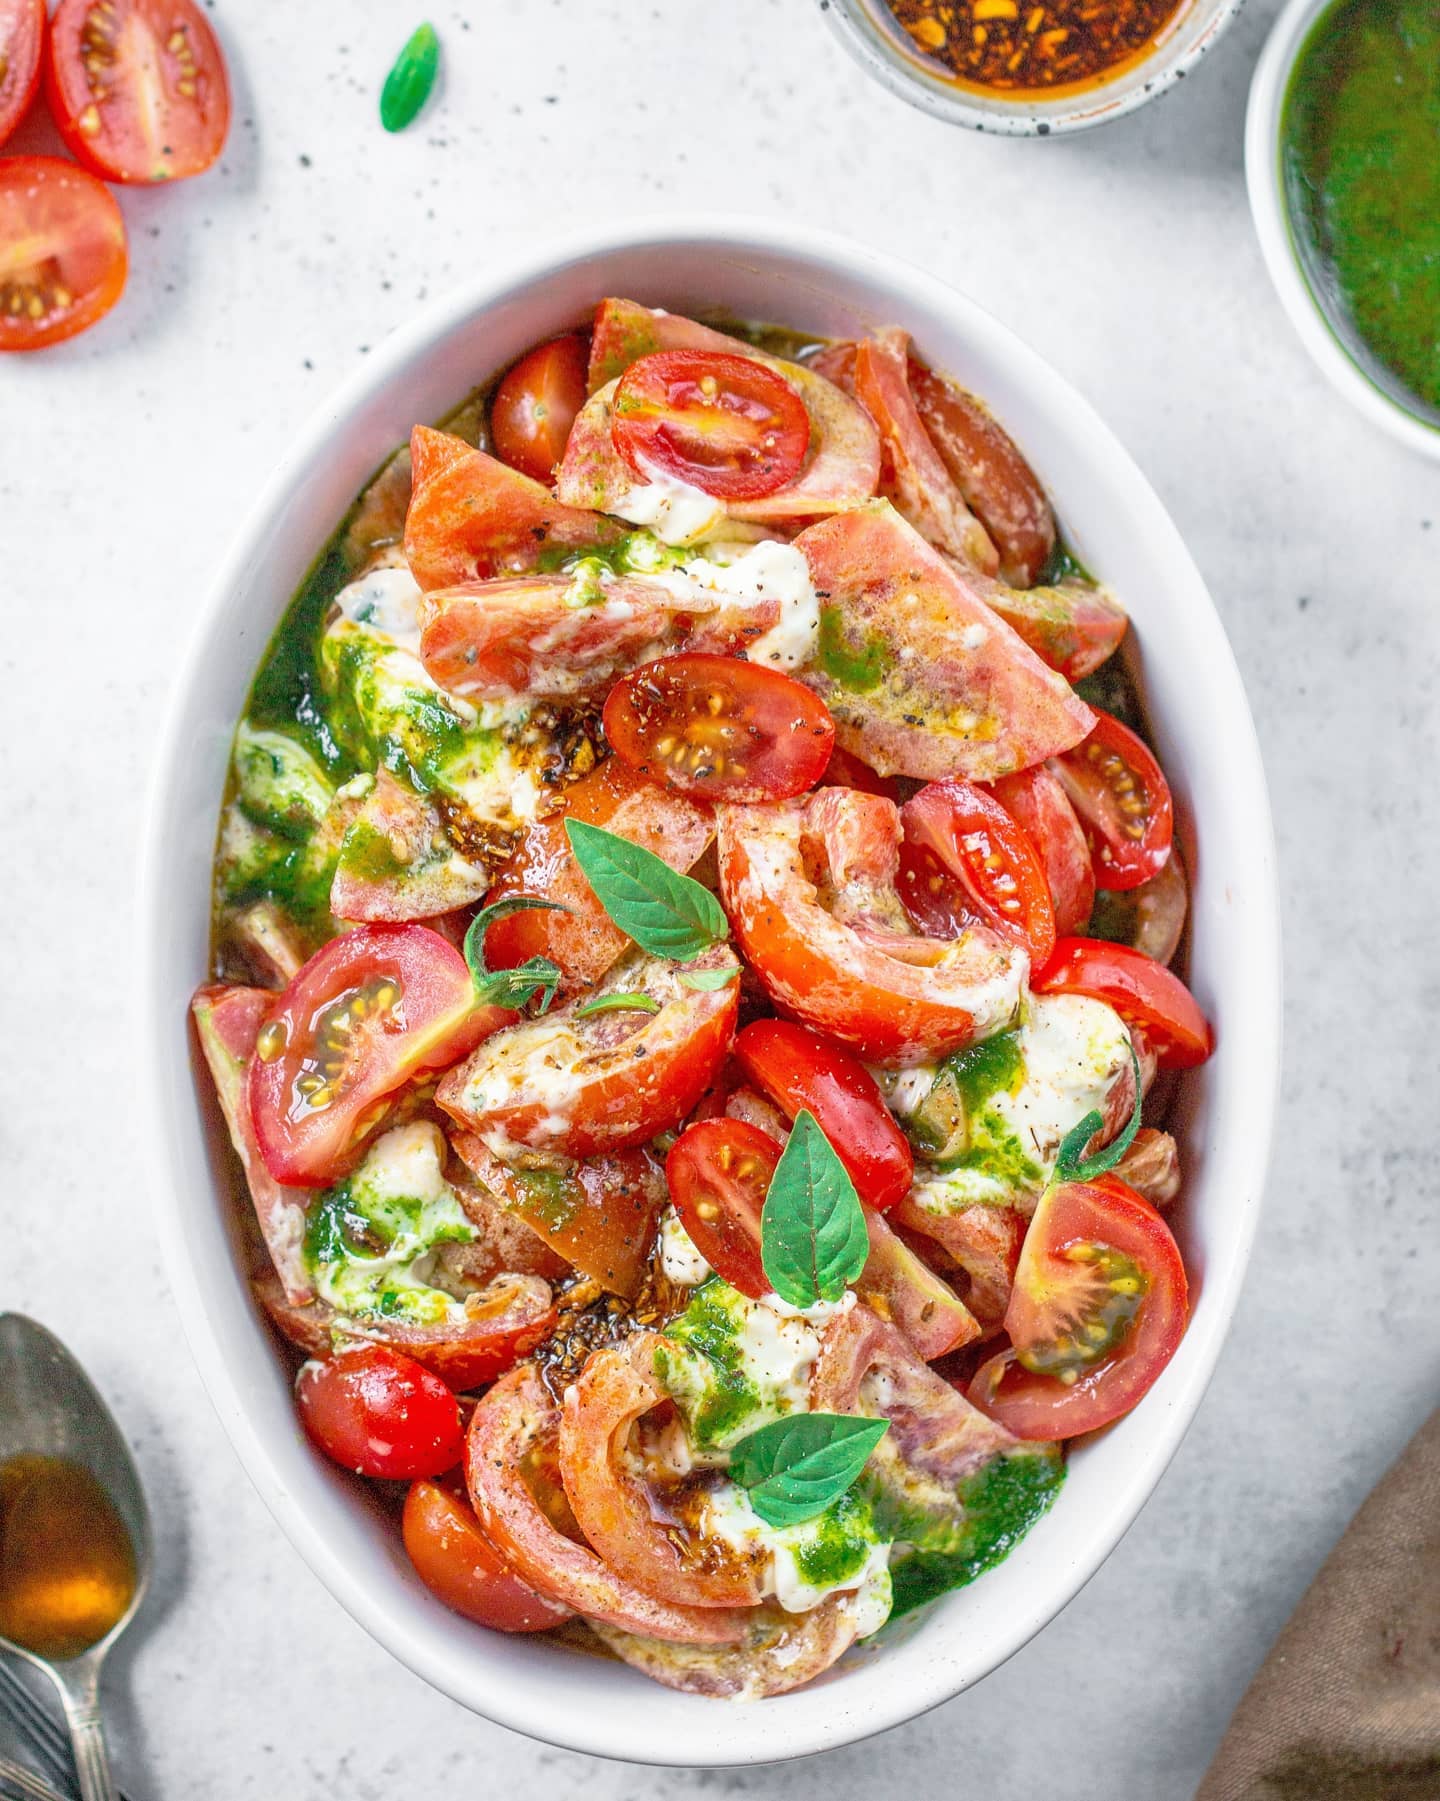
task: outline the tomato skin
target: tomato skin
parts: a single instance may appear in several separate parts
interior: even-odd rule
[[[789,799],[813,787],[826,768],[834,743],[834,724],[826,707],[809,689],[782,672],[735,658],[704,654],[682,654],[645,665],[617,681],[607,699],[602,717],[606,736],[616,753],[640,773],[692,797],[746,802]]]
[[[771,1290],[761,1256],[761,1212],[768,1187],[781,1155],[781,1146],[759,1129],[738,1120],[724,1117],[704,1120],[685,1129],[672,1148],[666,1160],[666,1182],[685,1229],[706,1260],[727,1283],[755,1300]]]
[[[463,1454],[464,1437],[459,1408],[449,1387],[414,1360],[388,1348],[367,1346],[342,1351],[326,1361],[309,1360],[296,1376],[296,1402],[301,1422],[310,1438],[337,1463],[365,1476],[406,1479],[436,1475],[457,1466]]]
[[[569,332],[531,350],[510,369],[499,384],[491,406],[491,429],[496,451],[503,462],[538,481],[551,483],[575,418],[587,397],[586,378],[588,347],[580,335]]]
[[[1051,895],[1057,935],[1083,934],[1095,904],[1096,885],[1086,836],[1058,778],[1044,765],[999,778],[992,786],[996,798],[1015,819],[1041,857]]]
[[[1192,1068],[1207,1060],[1213,1049],[1213,1031],[1184,983],[1164,966],[1125,945],[1078,937],[1061,939],[1047,965],[1031,978],[1035,993],[1072,993],[1088,995],[1111,1005],[1128,1026],[1138,1027],[1156,1054],[1161,1068]]]
[[[452,1482],[419,1478],[411,1485],[402,1514],[402,1537],[407,1552],[421,1580],[448,1608],[481,1625],[497,1631],[521,1633],[545,1630],[570,1616],[569,1609],[538,1594],[512,1572],[483,1530],[467,1499],[456,1493]]]
[[[275,1181],[298,1186],[325,1186],[354,1168],[383,1119],[383,1102],[415,1075],[455,1063],[491,1032],[516,1018],[511,1010],[475,1006],[473,982],[462,954],[435,930],[413,923],[362,925],[330,941],[303,966],[277,1001],[260,1033],[247,1078],[248,1103],[262,1158]]]
[[[224,54],[202,11],[190,0],[108,0],[102,9],[95,0],[61,0],[53,18],[45,74],[47,101],[62,138],[77,161],[105,179],[126,184],[153,184],[196,175],[211,167],[223,149],[230,120],[230,96]]]
[[[900,809],[907,840],[929,850],[954,883],[962,889],[975,913],[1012,942],[1026,949],[1034,963],[1044,963],[1055,943],[1055,920],[1049,885],[1038,854],[1018,824],[993,795],[963,780],[930,784]]]
[[[17,156],[0,159],[0,245],[37,240],[44,252],[32,266],[0,275],[0,352],[33,351],[64,341],[91,327],[113,307],[124,288],[129,263],[124,223],[118,204],[101,181],[64,159],[45,156]],[[27,303],[38,294],[42,304],[41,316],[34,317]]]
[[[845,788],[882,797],[899,804],[899,791],[895,778],[880,775],[857,756],[844,749],[836,742],[833,746],[830,759],[819,785]]]
[[[848,1170],[861,1201],[883,1213],[909,1192],[915,1170],[910,1144],[886,1106],[877,1082],[857,1059],[804,1026],[781,1020],[762,1020],[745,1027],[735,1039],[734,1054],[751,1080],[793,1120],[802,1109],[810,1111]]]
[[[1178,1348],[1187,1320],[1188,1288],[1182,1259],[1172,1234],[1152,1207],[1112,1175],[1091,1183],[1068,1183],[1051,1187],[1043,1195],[1028,1230],[1004,1323],[1012,1345],[981,1367],[969,1387],[969,1399],[1020,1438],[1057,1441],[1101,1428],[1128,1412],[1151,1387]],[[1127,1271],[1138,1271],[1144,1282],[1144,1293],[1122,1339],[1095,1363],[1072,1371],[1073,1381],[1030,1369],[1024,1360],[1062,1334],[1083,1338],[1086,1323],[1097,1316],[1072,1298],[1087,1287],[1094,1298],[1093,1259],[1097,1250],[1118,1255]]]
[[[0,144],[4,143],[27,112],[39,88],[46,26],[45,0],[0,0]]]
[[[611,432],[615,447],[632,470],[647,480],[655,470],[687,482],[718,499],[740,501],[761,499],[783,488],[800,472],[810,440],[810,419],[800,395],[773,369],[750,358],[719,351],[671,350],[644,355],[627,368],[614,395]]]
[[[1169,788],[1159,764],[1143,741],[1113,716],[1096,711],[1094,728],[1080,745],[1056,758],[1052,765],[1084,827],[1090,842],[1096,882],[1101,889],[1135,888],[1159,872],[1168,857],[1173,835],[1173,807]]]

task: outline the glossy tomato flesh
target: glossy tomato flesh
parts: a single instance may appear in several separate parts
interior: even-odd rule
[[[754,1022],[737,1035],[733,1052],[752,1082],[793,1120],[803,1108],[812,1114],[849,1173],[862,1202],[883,1212],[909,1192],[914,1172],[913,1154],[907,1139],[886,1106],[878,1084],[859,1060],[805,1026],[774,1019]]]
[[[1046,766],[1039,765],[998,779],[991,788],[997,800],[1017,822],[1040,856],[1050,891],[1057,935],[1082,933],[1090,920],[1097,889],[1086,835],[1060,781]]]
[[[402,1537],[411,1562],[426,1585],[448,1608],[494,1631],[533,1632],[551,1627],[569,1616],[568,1609],[541,1596],[514,1574],[485,1532],[459,1485],[453,1481],[418,1479],[409,1489],[402,1516]]]
[[[1090,839],[1096,882],[1103,889],[1130,889],[1156,875],[1167,859],[1173,835],[1173,808],[1169,787],[1156,759],[1141,739],[1113,716],[1097,711],[1095,728],[1081,744],[1057,758],[1052,765]]]
[[[788,799],[813,787],[825,770],[834,744],[834,724],[826,707],[810,690],[784,673],[732,657],[682,653],[635,669],[612,688],[603,712],[604,730],[615,752],[640,773],[694,797],[741,802]]]
[[[301,968],[275,1005],[260,1032],[247,1076],[248,1104],[264,1163],[277,1182],[305,1186],[327,1185],[353,1168],[384,1115],[387,1099],[415,1075],[454,1063],[490,1032],[516,1018],[513,1012],[475,1005],[472,977],[460,950],[429,927],[410,923],[360,926],[330,941]]]
[[[1033,963],[1044,963],[1055,943],[1054,909],[1041,858],[1019,825],[994,796],[970,783],[956,780],[929,784],[901,808],[906,840],[929,852],[953,884],[961,890],[960,900],[1000,933],[1029,952]],[[927,892],[934,894],[935,872],[928,872]]]
[[[46,22],[45,0],[0,0],[0,145],[8,138],[27,111],[39,87]]]
[[[637,359],[622,375],[613,399],[611,436],[618,453],[641,478],[652,479],[656,472],[684,481],[721,500],[759,500],[787,485],[801,470],[809,443],[810,419],[800,395],[776,372],[756,360],[719,351],[677,350],[657,352]]]
[[[1094,939],[1061,938],[1050,961],[1031,980],[1036,993],[1078,993],[1107,1002],[1129,1026],[1139,1027],[1163,1068],[1190,1068],[1206,1061],[1214,1046],[1209,1024],[1186,986],[1162,964],[1127,946]]]
[[[1097,1429],[1126,1414],[1152,1386],[1178,1347],[1187,1321],[1188,1286],[1178,1246],[1158,1212],[1120,1181],[1107,1176],[1094,1182],[1053,1185],[1042,1197],[1027,1232],[1004,1322],[1012,1347],[983,1365],[970,1386],[969,1398],[1021,1438],[1059,1440]]]
[[[127,270],[126,232],[118,204],[102,182],[70,162],[51,157],[16,156],[0,159],[0,351],[29,351],[60,342],[88,328],[110,310],[124,288]]]
[[[671,1198],[692,1241],[714,1270],[740,1292],[757,1299],[770,1291],[761,1256],[761,1215],[768,1188],[781,1155],[781,1145],[757,1128],[730,1118],[716,1118],[692,1125],[678,1138],[666,1160],[666,1178]]]
[[[307,1434],[334,1462],[365,1476],[407,1479],[436,1475],[456,1467],[463,1453],[463,1430],[458,1404],[446,1384],[411,1358],[382,1346],[365,1346],[342,1351],[328,1361],[307,1361],[298,1374],[295,1393],[298,1412]]]
[[[77,160],[105,179],[130,184],[152,184],[199,174],[214,164],[224,144],[230,120],[230,96],[224,56],[212,29],[194,0],[61,0],[51,23],[51,50],[46,69],[47,98],[60,134]]]
[[[497,388],[491,407],[491,431],[496,453],[505,463],[536,480],[549,483],[565,449],[572,424],[586,398],[587,344],[579,335],[570,332],[534,348],[507,372]]]

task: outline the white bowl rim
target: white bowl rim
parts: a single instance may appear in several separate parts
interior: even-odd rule
[[[1385,392],[1366,373],[1334,331],[1300,264],[1284,194],[1280,136],[1285,99],[1296,63],[1314,25],[1326,11],[1346,0],[1289,0],[1271,30],[1252,77],[1246,116],[1245,163],[1250,208],[1266,268],[1283,308],[1309,355],[1336,391],[1372,423],[1406,447],[1432,460],[1440,460],[1440,425],[1431,424]]]
[[[1072,134],[1110,123],[1161,97],[1191,73],[1237,15],[1246,0],[1210,0],[1213,15],[1186,53],[1159,67],[1151,67],[1163,53],[1163,45],[1115,79],[1048,102],[998,100],[990,105],[969,89],[927,80],[907,61],[901,48],[887,49],[880,31],[853,16],[852,0],[818,0],[822,11],[854,61],[893,95],[945,122],[996,135],[1034,137]],[[1197,7],[1207,0],[1193,0]]]
[[[152,1209],[170,1288],[205,1389],[248,1475],[292,1545],[349,1614],[410,1670],[470,1710],[545,1743],[584,1753],[673,1767],[729,1767],[786,1760],[845,1746],[915,1718],[989,1675],[1051,1621],[1085,1585],[1128,1530],[1173,1457],[1206,1391],[1238,1301],[1258,1222],[1279,1090],[1282,1005],[1279,904],[1272,819],[1258,742],[1234,656],[1201,577],[1157,495],[1096,411],[1042,357],[966,296],[917,267],[841,236],[792,222],[733,215],[661,215],[555,236],[443,295],[383,341],[309,418],[249,511],[197,612],[168,703],[145,807],[137,899],[141,946],[136,973],[143,1040],[143,1091],[153,1166]],[[1193,1318],[1185,1338],[1186,1369],[1167,1369],[1168,1406],[1150,1411],[1150,1449],[1114,1491],[1113,1512],[1084,1554],[1068,1560],[1042,1603],[1022,1608],[970,1670],[934,1657],[926,1681],[869,1693],[828,1689],[833,1705],[801,1733],[788,1714],[771,1715],[795,1696],[739,1708],[699,1702],[715,1712],[717,1730],[670,1745],[625,1718],[575,1721],[550,1705],[539,1682],[522,1705],[499,1706],[443,1646],[394,1617],[335,1551],[289,1487],[225,1357],[187,1249],[183,1219],[193,1200],[183,1181],[182,1123],[167,1094],[164,1071],[186,1047],[183,1026],[161,1006],[168,873],[163,858],[170,798],[185,751],[187,698],[200,676],[223,605],[296,481],[363,401],[419,352],[464,322],[575,261],[614,252],[686,245],[723,253],[754,251],[858,275],[953,320],[1047,383],[1050,391],[1122,467],[1133,498],[1151,509],[1176,565],[1191,575],[1198,599],[1190,623],[1204,635],[1207,670],[1231,700],[1228,751],[1253,802],[1252,844],[1262,856],[1250,897],[1250,943],[1267,978],[1247,1024],[1256,1068],[1270,1071],[1247,1090],[1248,1120],[1233,1156],[1245,1158],[1248,1201],[1237,1223],[1228,1281],[1203,1327]]]

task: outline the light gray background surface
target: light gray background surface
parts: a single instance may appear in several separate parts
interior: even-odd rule
[[[112,1688],[121,1773],[134,1796],[370,1801],[435,1793],[616,1801],[708,1793],[797,1796],[1189,1797],[1250,1673],[1347,1517],[1440,1394],[1440,1110],[1437,1106],[1440,471],[1394,450],[1334,399],[1293,339],[1262,271],[1245,202],[1240,139],[1247,82],[1276,0],[1255,0],[1198,73],[1156,106],[1083,139],[1008,143],[951,130],[890,98],[851,66],[809,0],[494,0],[433,10],[447,53],[443,87],[420,124],[398,140],[379,130],[375,92],[421,8],[395,0],[223,0],[217,12],[235,83],[235,126],[221,167],[173,190],[123,193],[134,258],[130,291],[108,322],[67,349],[0,363],[0,510],[5,628],[0,637],[0,865],[8,926],[0,1050],[1,1294],[63,1335],[112,1399],[148,1481],[162,1552],[156,1595]],[[1143,1516],[1089,1588],[1038,1640],[974,1692],[879,1741],[794,1767],[692,1776],[606,1764],[537,1747],[467,1715],[388,1659],[311,1578],[251,1491],[200,1389],[160,1272],[134,1100],[132,864],[160,710],[217,553],[293,431],[331,386],[428,297],[544,228],[677,208],[738,210],[829,225],[924,264],[1008,321],[1098,405],[1162,494],[1210,583],[1245,674],[1269,770],[1284,880],[1289,1048],[1268,1209],[1233,1337],[1191,1435]],[[47,129],[31,123],[15,148],[49,148]]]

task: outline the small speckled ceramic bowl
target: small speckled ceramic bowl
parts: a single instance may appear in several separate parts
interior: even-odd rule
[[[1417,399],[1408,406],[1395,390],[1380,387],[1349,347],[1326,311],[1304,263],[1287,198],[1281,138],[1286,98],[1296,66],[1321,18],[1337,0],[1290,0],[1272,30],[1252,79],[1246,125],[1245,162],[1250,205],[1264,260],[1282,305],[1307,351],[1335,389],[1371,422],[1413,451],[1440,462],[1440,426]]]
[[[1190,0],[1149,54],[1117,73],[1112,80],[1045,100],[1029,96],[1013,99],[960,86],[944,78],[919,51],[906,50],[903,32],[886,26],[883,0],[819,0],[821,9],[851,55],[869,73],[900,98],[948,122],[1002,135],[1043,136],[1082,130],[1118,119],[1163,93],[1189,73],[1241,8],[1244,0]]]

